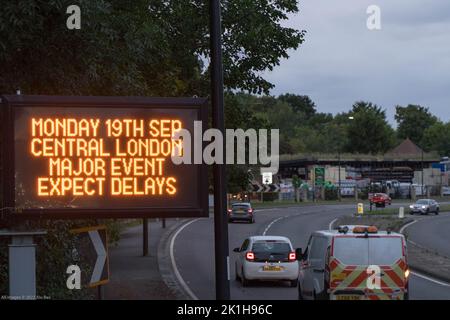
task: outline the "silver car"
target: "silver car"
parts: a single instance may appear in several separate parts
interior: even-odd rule
[[[435,213],[437,216],[439,213],[440,207],[437,201],[430,199],[421,199],[416,202],[416,203],[411,205],[410,208],[410,214],[424,214]]]

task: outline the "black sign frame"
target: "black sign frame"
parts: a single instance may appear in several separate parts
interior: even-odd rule
[[[15,184],[14,111],[15,107],[79,107],[112,109],[117,108],[133,108],[156,109],[168,108],[175,109],[189,109],[198,111],[198,121],[202,121],[204,131],[208,125],[207,98],[172,98],[150,97],[73,96],[18,95],[4,95],[0,97],[2,133],[2,213],[6,212],[15,219],[99,219],[106,218],[121,219],[142,218],[209,217],[208,192],[208,180],[206,163],[196,164],[199,168],[197,177],[199,187],[198,198],[195,206],[177,207],[149,207],[127,208],[23,208],[17,208],[15,204]]]

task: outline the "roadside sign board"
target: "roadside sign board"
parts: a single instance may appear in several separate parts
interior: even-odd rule
[[[359,215],[363,215],[364,213],[364,204],[362,203],[358,203],[357,210],[357,212]]]
[[[325,168],[321,167],[317,167],[314,169],[315,179],[315,185],[318,186],[323,186],[325,183]]]
[[[270,172],[263,172],[262,175],[262,183],[266,185],[272,184],[272,173]]]
[[[63,218],[128,218],[151,217],[185,217],[208,216],[208,194],[206,165],[202,164],[174,164],[171,158],[173,154],[184,152],[182,140],[173,139],[174,134],[181,129],[187,130],[195,138],[195,121],[206,123],[205,99],[195,98],[86,97],[26,96],[2,96],[4,174],[3,181],[4,202],[2,207],[9,207],[18,217]]]
[[[108,240],[106,226],[95,226],[70,230],[75,236],[75,246],[72,253],[73,258],[77,263],[81,270],[81,281],[85,286],[92,287],[103,285],[109,282],[109,268],[108,245]]]

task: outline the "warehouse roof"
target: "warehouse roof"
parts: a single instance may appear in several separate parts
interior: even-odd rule
[[[421,156],[423,152],[424,151],[408,138],[409,139],[406,139],[399,145],[393,149],[389,151],[388,151],[386,155],[399,155],[397,156],[406,155],[417,156]]]

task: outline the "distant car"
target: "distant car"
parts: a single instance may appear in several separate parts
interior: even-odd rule
[[[288,281],[291,287],[296,287],[298,282],[299,266],[295,252],[289,239],[285,237],[273,236],[254,236],[246,239],[243,243],[240,248],[236,248],[232,251],[238,253],[235,266],[236,280],[241,282],[243,286],[247,286],[251,280]]]
[[[392,199],[387,194],[383,193],[374,193],[369,199],[371,205],[375,205],[377,207],[384,207],[387,205],[391,205],[392,203]]]
[[[255,219],[254,210],[251,205],[252,204],[248,203],[243,202],[241,203],[236,203],[232,204],[230,209],[228,209],[228,220],[229,222],[238,221],[246,221],[250,223],[255,223]]]
[[[434,213],[438,216],[440,209],[440,207],[437,201],[430,199],[419,199],[415,204],[411,205],[410,206],[410,214],[417,214],[415,213],[421,214],[425,214]]]

